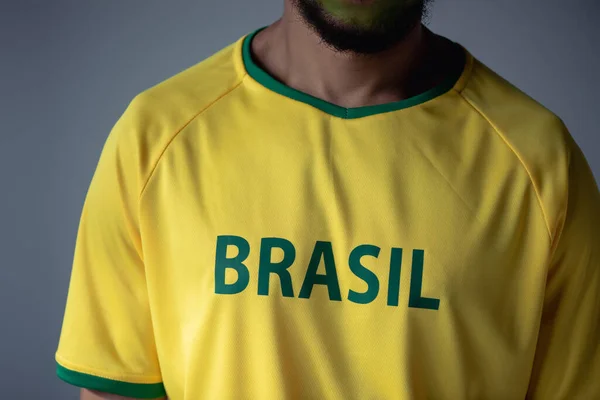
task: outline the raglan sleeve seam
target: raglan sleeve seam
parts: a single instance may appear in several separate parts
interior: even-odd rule
[[[218,102],[226,97],[236,89],[241,86],[244,81],[243,76],[235,85],[229,88],[215,99],[203,107],[198,111],[175,131],[174,133],[170,135],[159,154],[153,162],[151,162],[151,166],[148,175],[144,180],[139,193],[138,200],[141,200],[154,174],[154,173],[167,150],[173,142],[186,127],[205,112]]]
[[[492,121],[474,104],[465,96],[463,92],[458,92],[459,96],[490,125],[494,131],[502,140],[508,148],[515,156],[527,174],[535,193],[535,195],[543,217],[545,225],[551,244],[555,243],[555,235],[550,226],[547,211],[541,197],[539,188],[527,164],[521,155],[509,141],[506,137]]]

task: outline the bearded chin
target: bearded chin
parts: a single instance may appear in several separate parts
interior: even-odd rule
[[[356,26],[338,21],[324,10],[317,0],[293,0],[304,21],[328,46],[337,51],[368,55],[386,50],[405,39],[415,26],[426,16],[427,6],[430,1],[424,0],[415,1],[405,5],[397,7],[394,12],[390,12],[372,23],[369,27]]]

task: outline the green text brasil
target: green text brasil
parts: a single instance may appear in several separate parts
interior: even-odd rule
[[[281,292],[284,297],[297,297],[303,299],[309,299],[315,285],[322,285],[327,288],[330,301],[343,301],[339,285],[336,261],[335,261],[331,242],[316,241],[308,265],[293,265],[296,258],[296,249],[292,242],[284,238],[270,237],[261,239],[258,272],[258,295],[269,296],[269,286],[271,274],[277,276],[281,284]],[[359,292],[350,289],[345,297],[351,302],[362,304],[370,303],[386,289],[387,305],[398,306],[399,300],[403,248],[392,248],[389,263],[388,288],[380,288],[379,278],[361,262],[364,257],[379,257],[380,248],[370,244],[356,246],[350,253],[346,264],[352,273],[367,284],[367,291]],[[250,243],[241,236],[222,235],[217,237],[214,277],[216,294],[237,294],[247,289],[250,281],[249,269],[245,262],[250,254]],[[408,307],[435,310],[439,309],[439,299],[423,297],[421,293],[423,278],[424,250],[414,249],[412,253],[412,259]],[[289,268],[305,268],[305,274],[299,292],[295,293]],[[228,268],[237,271],[237,280],[232,283],[226,283],[226,272]],[[275,248],[283,252],[283,260],[273,263],[271,255]],[[234,247],[238,250],[236,256],[227,258],[228,247]],[[324,264],[324,273],[317,273],[320,264]]]

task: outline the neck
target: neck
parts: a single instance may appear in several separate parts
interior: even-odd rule
[[[277,79],[291,87],[334,104],[347,108],[381,104],[405,99],[428,89],[427,85],[431,83],[431,76],[425,77],[416,72],[424,66],[428,47],[434,35],[419,22],[404,40],[388,50],[376,54],[366,55],[338,52],[322,42],[315,32],[307,26],[290,2],[286,2],[284,13],[282,18],[258,34],[254,39],[252,49],[257,62]]]

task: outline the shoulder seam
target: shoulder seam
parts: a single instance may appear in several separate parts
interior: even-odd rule
[[[235,85],[228,89],[214,100],[204,107],[202,108],[196,113],[186,122],[178,129],[175,131],[167,142],[154,163],[143,185],[139,195],[138,200],[142,198],[145,191],[148,185],[150,180],[163,157],[170,145],[174,140],[187,126],[211,107],[231,93],[241,85],[244,81],[245,76],[244,74]]]
[[[466,97],[462,91],[456,93],[474,110],[483,118],[487,121],[487,122],[510,150],[516,157],[526,172],[533,187],[544,221],[551,243],[554,241],[547,215],[543,202],[541,198],[540,191],[534,179],[530,170],[522,157],[505,136],[500,131],[494,123],[478,108]]]

